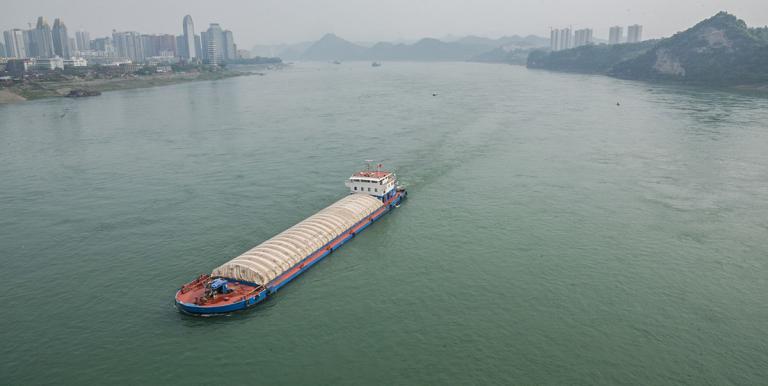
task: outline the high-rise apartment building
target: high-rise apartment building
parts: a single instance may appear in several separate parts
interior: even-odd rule
[[[174,38],[176,39],[177,55],[180,58],[186,58],[187,55],[186,50],[186,46],[185,39],[184,35],[179,35]]]
[[[175,36],[168,34],[163,34],[161,35],[157,35],[156,39],[155,48],[157,51],[157,56],[179,56],[179,50],[176,44]]]
[[[561,37],[560,38],[561,44],[562,42],[561,50],[569,49],[572,48],[572,38],[573,38],[571,29],[569,28],[565,28],[560,30]]]
[[[195,40],[194,24],[191,15],[186,15],[183,20],[183,47],[178,47],[182,53],[181,57],[188,59],[194,59],[199,57]]]
[[[155,43],[154,35],[148,35],[145,34],[141,35],[143,54],[145,58],[153,56],[156,56]]]
[[[91,43],[91,47],[93,50],[100,51],[106,53],[115,53],[113,41],[111,37],[100,38],[94,39]]]
[[[142,36],[140,33],[132,31],[122,32],[113,31],[112,36],[112,40],[117,56],[131,59],[134,63],[140,63],[145,61],[145,53]]]
[[[552,29],[550,37],[550,47],[552,51],[558,51],[573,48],[572,34],[570,28],[564,28],[562,29]]]
[[[559,46],[559,30],[557,29],[551,29],[550,34],[550,50],[553,51],[557,51]]]
[[[77,48],[80,51],[91,50],[91,41],[89,32],[85,31],[78,31],[75,33]]]
[[[32,57],[45,58],[49,58],[54,56],[54,49],[52,31],[50,26],[45,18],[41,16],[37,21],[36,28],[29,31],[29,51],[28,55]]]
[[[628,27],[627,34],[627,43],[636,43],[642,41],[642,25],[635,24]]]
[[[71,54],[70,45],[67,28],[65,24],[58,18],[56,18],[53,25],[52,32],[52,38],[54,51],[55,55],[67,59],[71,58]]]
[[[592,44],[593,42],[593,29],[585,28],[587,29],[579,29],[574,32],[574,40],[573,47],[577,47]]]
[[[224,45],[225,42],[224,33],[219,24],[215,23],[211,23],[207,31],[201,33],[201,37],[203,48],[203,60],[209,64],[220,64],[225,58],[223,57]]]
[[[223,50],[222,55],[223,59],[228,60],[235,60],[237,56],[237,50],[236,45],[234,42],[233,33],[229,30],[225,30],[223,33]]]
[[[25,34],[23,30],[17,29],[12,29],[14,30],[4,31],[4,38],[6,49],[6,53],[8,57],[19,58],[27,58],[28,56],[26,48],[25,39]]]
[[[220,63],[237,59],[237,47],[234,42],[233,33],[228,30],[222,30],[220,25],[216,23],[212,23],[207,30],[201,33],[202,53],[203,60],[207,63]]]
[[[623,27],[619,26],[614,26],[609,29],[609,44],[619,44],[623,43]]]
[[[168,34],[161,34],[159,35],[142,35],[144,53],[145,57],[162,56],[177,56],[177,44],[175,36]]]

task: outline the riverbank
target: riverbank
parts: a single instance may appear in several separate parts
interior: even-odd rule
[[[264,75],[260,72],[233,70],[225,70],[213,72],[193,72],[141,75],[124,78],[81,80],[37,81],[0,88],[0,104],[55,97],[64,97],[72,90],[79,89],[102,92],[120,90],[144,88],[171,85],[185,82],[217,80],[241,76]]]
[[[27,99],[9,90],[5,89],[0,89],[0,104],[10,103],[24,101]]]

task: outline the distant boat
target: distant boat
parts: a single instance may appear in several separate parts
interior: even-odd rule
[[[340,61],[336,60],[335,60],[331,63],[338,65],[342,64],[341,63]]]
[[[373,61],[375,62],[372,62],[371,66],[374,67],[381,67],[382,64],[379,62]]]

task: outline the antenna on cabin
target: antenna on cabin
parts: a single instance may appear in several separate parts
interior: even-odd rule
[[[367,159],[369,160],[365,160],[366,164],[366,171],[370,171],[370,167],[372,162],[374,162],[374,160],[373,160]]]

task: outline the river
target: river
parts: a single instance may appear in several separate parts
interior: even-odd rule
[[[40,100],[0,106],[0,305],[0,373],[5,384],[212,384],[221,383],[362,385],[367,384],[698,384],[758,384],[768,378],[768,99],[763,96],[531,70],[516,66],[463,63],[385,63],[377,69],[366,63],[303,63],[265,75],[107,93],[95,98]],[[195,318],[178,313],[172,303],[176,288],[332,203],[346,193],[343,181],[367,159],[379,160],[394,169],[411,194],[407,202],[257,308],[225,317]]]

